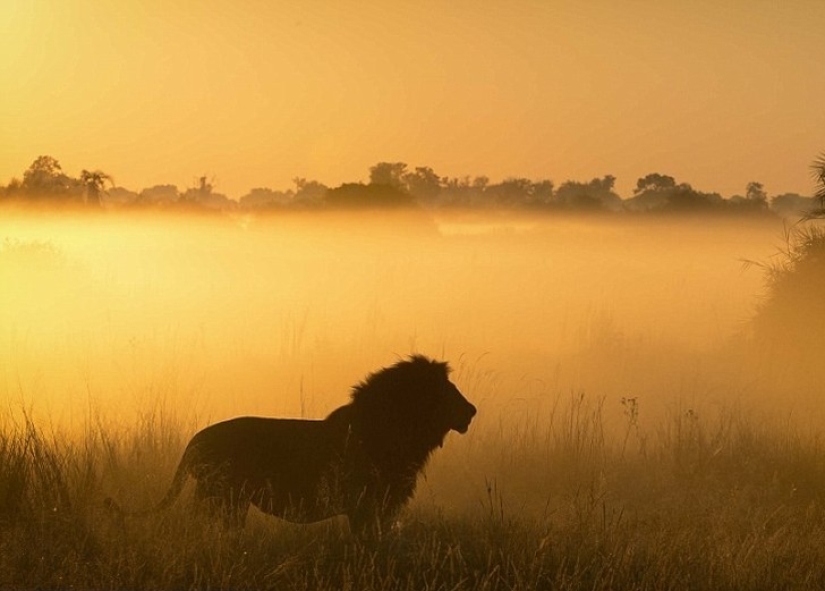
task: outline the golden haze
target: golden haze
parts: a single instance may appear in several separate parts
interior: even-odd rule
[[[665,219],[657,218],[482,217],[453,214],[434,221],[424,216],[317,213],[258,218],[138,214],[83,216],[8,213],[0,265],[0,396],[13,412],[29,407],[56,423],[88,421],[90,409],[130,422],[150,405],[161,405],[200,424],[240,414],[321,417],[346,400],[350,387],[369,372],[416,351],[448,360],[456,367],[456,382],[481,409],[480,425],[572,391],[603,397],[617,413],[621,397],[638,397],[650,418],[684,404],[693,407],[745,404],[758,408],[760,396],[769,407],[781,398],[788,405],[809,403],[794,393],[795,379],[774,385],[769,374],[776,364],[754,369],[737,355],[736,336],[746,330],[764,284],[761,271],[742,271],[741,258],[764,260],[776,251],[782,223],[776,218]]]

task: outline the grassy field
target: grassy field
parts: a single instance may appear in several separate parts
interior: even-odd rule
[[[821,364],[791,353],[755,347],[746,334],[764,279],[757,271],[742,272],[742,259],[766,260],[781,239],[781,223],[761,220],[484,220],[453,218],[425,227],[404,225],[397,219],[360,227],[352,219],[216,220],[20,217],[0,230],[0,589],[816,589],[825,587],[825,467]],[[348,388],[366,374],[412,351],[450,360],[454,381],[480,411],[467,435],[452,434],[434,456],[396,530],[378,542],[356,542],[341,519],[303,528],[254,513],[244,531],[224,532],[191,512],[189,489],[167,514],[120,521],[102,507],[110,495],[129,508],[144,508],[162,496],[188,437],[206,424],[238,414],[319,417],[346,401]]]
[[[825,453],[819,440],[776,425],[758,427],[750,416],[722,415],[708,423],[692,412],[677,415],[650,432],[639,432],[632,403],[626,403],[626,432],[616,437],[607,436],[602,400],[576,395],[558,401],[556,420],[540,428],[526,424],[480,432],[457,453],[435,464],[422,485],[422,494],[402,516],[396,531],[377,542],[352,540],[343,521],[297,527],[254,513],[246,530],[225,532],[189,511],[186,494],[168,514],[119,520],[101,508],[103,496],[115,492],[126,505],[139,508],[158,498],[169,479],[188,430],[161,416],[147,416],[142,424],[123,431],[97,424],[77,440],[27,424],[4,424],[0,440],[0,588],[9,589],[665,589],[811,589],[825,586]],[[460,502],[431,488],[430,479],[448,491],[452,481],[465,480],[474,502]]]

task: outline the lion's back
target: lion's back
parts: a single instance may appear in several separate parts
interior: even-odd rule
[[[197,472],[199,466],[206,470],[213,470],[219,466],[229,475],[248,480],[283,478],[295,478],[303,473],[314,472],[313,468],[322,469],[329,461],[339,443],[337,433],[321,420],[284,419],[253,417],[240,417],[211,425],[198,432],[190,442],[193,470]]]

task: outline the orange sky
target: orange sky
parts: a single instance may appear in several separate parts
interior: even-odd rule
[[[332,185],[367,178],[369,166],[384,160],[431,167],[443,176],[488,175],[495,181],[508,176],[585,180],[606,174],[616,175],[620,192],[628,197],[637,178],[651,172],[667,173],[700,189],[740,194],[749,180],[763,181],[769,193],[812,192],[809,162],[825,149],[825,1],[614,1],[455,1],[447,2],[223,0],[176,1],[0,0],[0,184],[20,175],[39,154],[56,156],[68,174],[77,175],[82,168],[99,168],[112,175],[117,183],[135,190],[163,182],[192,187],[198,175],[213,177],[218,190],[237,198],[253,187],[290,188],[293,176],[307,177]]]

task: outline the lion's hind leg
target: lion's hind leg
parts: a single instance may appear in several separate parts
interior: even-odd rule
[[[222,523],[226,528],[239,529],[244,527],[247,514],[251,503],[248,495],[244,494],[242,490],[238,490],[219,481],[205,479],[198,481],[195,490],[195,504],[199,513],[207,515],[211,518]]]

